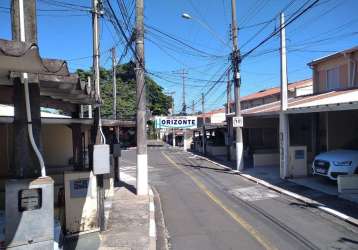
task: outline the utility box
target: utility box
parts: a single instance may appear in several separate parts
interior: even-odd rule
[[[121,147],[121,144],[113,144],[113,157],[121,157],[121,149],[122,151]]]
[[[308,172],[307,167],[307,147],[305,146],[290,146],[289,148],[289,152],[288,175],[291,177],[300,177],[307,176]]]
[[[108,144],[99,144],[93,146],[93,171],[94,175],[98,175],[111,173],[110,172],[110,148]]]
[[[31,179],[11,179],[6,182],[5,193],[6,198],[5,205],[6,224],[5,225],[5,235],[6,249],[27,250],[48,250],[54,248],[54,181],[49,177]]]
[[[66,233],[70,234],[92,232],[98,230],[97,215],[97,189],[96,176],[93,175],[92,171],[85,171],[81,172],[77,171],[68,171],[64,173],[65,198],[66,228]]]

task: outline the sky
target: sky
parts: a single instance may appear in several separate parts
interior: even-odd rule
[[[168,92],[174,92],[175,110],[180,111],[182,107],[183,97],[182,93],[183,69],[185,78],[185,100],[190,109],[194,100],[196,111],[201,110],[201,93],[207,93],[205,97],[205,111],[222,107],[226,100],[225,90],[228,77],[226,71],[230,64],[229,57],[232,47],[230,38],[231,0],[144,0],[145,8],[145,61],[147,72]],[[289,82],[310,78],[312,73],[307,64],[314,59],[358,45],[358,17],[356,13],[358,6],[358,0],[320,0],[315,6],[287,26],[286,34]],[[92,63],[92,41],[91,16],[88,11],[69,9],[65,11],[52,11],[65,9],[48,3],[58,2],[73,3],[84,7],[91,6],[91,0],[58,0],[54,1],[44,0],[37,0],[38,16],[38,34],[41,57],[64,59],[68,60],[70,70],[74,71],[78,68],[89,69]],[[244,54],[257,45],[279,27],[279,13],[283,10],[287,20],[294,16],[296,11],[307,2],[307,6],[315,0],[237,0],[237,21],[239,29],[238,41],[241,53]],[[279,86],[280,78],[279,36],[275,36],[243,60],[241,64],[241,75],[242,79],[241,96],[271,87]],[[106,18],[102,18],[100,39],[101,51],[101,67],[111,68],[110,47],[117,46],[118,59],[123,53],[124,45],[119,41],[123,40]],[[11,22],[7,8],[11,5],[9,0],[0,0],[0,38],[11,39]],[[130,14],[134,6],[134,0],[123,0]],[[117,0],[110,0],[116,14],[120,17]],[[121,62],[123,63],[134,58],[129,51]],[[187,20],[180,16],[185,12],[193,18]]]

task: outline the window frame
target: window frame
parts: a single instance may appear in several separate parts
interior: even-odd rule
[[[340,89],[340,68],[339,66],[335,66],[326,70],[326,89],[327,91]],[[329,82],[329,72],[331,72],[334,71],[336,72],[336,77],[335,77],[337,81],[332,88],[330,85],[334,85],[333,84]]]

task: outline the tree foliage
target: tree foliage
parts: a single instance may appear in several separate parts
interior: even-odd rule
[[[129,63],[118,65],[116,69],[117,85],[117,118],[130,119],[134,118],[137,110],[136,95],[135,66],[134,62],[129,62]],[[147,108],[151,113],[153,115],[167,115],[173,101],[171,97],[164,94],[162,87],[158,85],[155,81],[148,76],[145,76],[145,84],[147,92]],[[101,107],[101,113],[103,118],[111,118],[112,116],[113,97],[112,74],[112,70],[108,70],[101,68],[100,71],[100,79],[101,95],[103,103]],[[92,76],[92,72],[79,69],[78,68],[77,73],[83,81],[87,81],[88,76]]]

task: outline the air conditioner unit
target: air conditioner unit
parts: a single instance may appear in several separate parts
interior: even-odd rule
[[[306,176],[308,175],[307,166],[307,147],[305,146],[290,146],[289,149],[289,158],[288,175],[291,177],[301,177]]]

